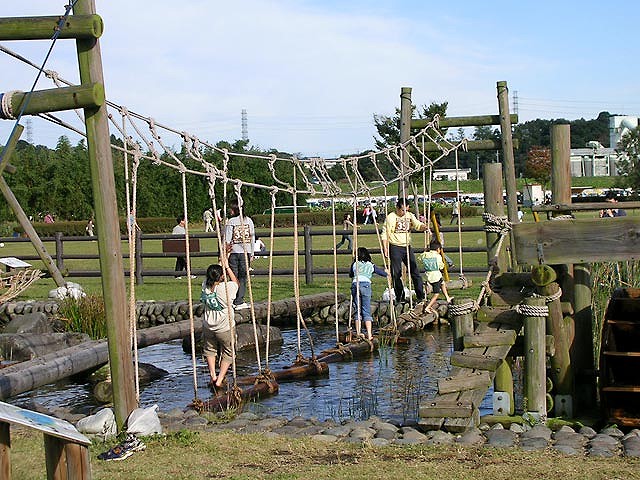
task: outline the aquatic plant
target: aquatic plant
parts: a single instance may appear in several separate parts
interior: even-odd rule
[[[58,324],[63,331],[85,333],[92,339],[99,339],[107,337],[105,308],[103,298],[97,295],[88,295],[77,299],[68,297],[61,301],[57,316]]]

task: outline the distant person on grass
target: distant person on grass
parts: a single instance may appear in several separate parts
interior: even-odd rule
[[[423,308],[423,312],[434,313],[434,306],[441,292],[443,292],[448,303],[452,300],[448,293],[446,285],[443,280],[443,276],[441,271],[444,267],[442,245],[437,240],[430,242],[429,251],[422,253],[419,257],[426,273],[426,281],[432,286],[433,296],[427,305]]]
[[[343,217],[343,230],[341,241],[336,245],[336,249],[340,249],[347,241],[348,243],[348,248],[350,252],[352,249],[352,241],[350,232],[353,230],[354,226],[353,222],[351,220],[351,214],[345,213]]]
[[[177,280],[182,278],[181,273],[186,270],[187,265],[186,256],[182,255],[183,256],[177,256],[176,260],[174,276]],[[172,234],[175,235],[186,235],[186,227],[185,229],[186,221],[184,215],[181,215],[176,218],[176,226],[173,227]]]
[[[374,273],[381,276],[386,277],[388,273],[371,262],[371,256],[367,248],[360,246],[357,250],[357,257],[352,264],[349,273],[350,277],[353,278],[351,286],[351,295],[356,332],[357,336],[361,336],[361,322],[364,321],[368,340],[372,340],[372,323],[371,306],[372,290],[371,279]]]
[[[232,325],[234,314],[230,305],[236,297],[238,290],[238,281],[233,271],[228,264],[228,255],[224,254],[221,258],[221,265],[209,265],[202,287],[202,291],[200,299],[205,308],[203,319],[203,354],[207,363],[210,375],[210,381],[208,386],[218,389],[222,387],[228,370],[232,362]],[[216,375],[216,362],[219,356],[220,362],[219,371]]]

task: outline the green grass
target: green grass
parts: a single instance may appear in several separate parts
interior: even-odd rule
[[[606,458],[586,458],[582,456],[568,456],[552,451],[524,451],[517,448],[463,447],[459,445],[431,446],[426,445],[377,447],[342,442],[329,444],[308,438],[267,437],[261,434],[241,434],[226,432],[184,432],[146,439],[147,449],[119,462],[97,461],[96,456],[113,445],[98,443],[90,447],[92,479],[127,480],[230,478],[235,479],[319,479],[335,480],[407,478],[423,480],[457,479],[462,480],[506,480],[561,479],[565,480],[600,479],[640,480],[640,460],[620,457]],[[12,428],[11,449],[12,479],[46,478],[42,435],[35,432]]]

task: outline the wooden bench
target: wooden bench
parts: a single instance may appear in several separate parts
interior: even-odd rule
[[[186,243],[184,238],[179,238],[175,239],[162,239],[162,252],[164,253],[181,254],[179,256],[184,256],[186,253]],[[190,253],[200,253],[200,245],[199,238],[189,238],[189,249]]]

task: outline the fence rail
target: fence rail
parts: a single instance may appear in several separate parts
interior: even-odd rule
[[[96,247],[96,253],[77,253],[69,250],[77,249],[78,242],[97,242],[97,236],[64,236],[60,232],[51,237],[42,237],[41,240],[52,247],[54,251],[49,251],[58,268],[67,277],[101,277],[101,270],[67,268],[65,262],[71,260],[83,260],[98,261],[99,257]],[[175,270],[154,268],[145,264],[145,260],[168,258],[176,258],[176,253],[146,250],[157,250],[158,243],[163,240],[180,238],[180,236],[165,234],[141,234],[136,237],[135,262],[135,274],[137,284],[142,284],[145,277],[169,277],[175,275]],[[298,230],[300,246],[297,253],[301,258],[301,267],[298,273],[305,275],[305,283],[313,283],[315,275],[333,275],[334,268],[314,266],[314,259],[323,256],[332,256],[334,252],[332,248],[313,248],[313,237],[334,236],[331,229],[306,226]],[[210,240],[213,244],[213,248],[190,253],[190,258],[210,258],[212,262],[218,259],[217,236],[213,233],[199,233],[189,234],[192,239]],[[19,237],[6,237],[0,239],[7,247],[29,242],[29,238]],[[487,253],[486,246],[463,246],[462,253]],[[280,268],[274,267],[271,273],[275,276],[290,276],[294,274],[293,268]],[[358,232],[358,238],[372,238],[376,236],[375,228],[361,228]],[[26,253],[10,255],[25,261],[40,261],[39,255]],[[273,257],[292,257],[294,250],[273,250]],[[293,230],[273,232],[274,238],[293,238]],[[462,232],[480,232],[484,231],[482,226],[462,226]],[[486,267],[465,267],[465,272],[474,273],[486,273]],[[266,276],[269,272],[267,268],[254,268],[251,275]],[[191,268],[194,275],[205,275],[206,268]],[[351,257],[352,253],[348,250],[338,250],[336,255]],[[339,275],[347,275],[350,269],[345,266],[337,269]],[[445,252],[451,254],[458,253],[458,247],[445,247]],[[457,227],[441,227],[441,232],[457,232]],[[270,233],[257,231],[267,244]],[[372,254],[380,254],[382,250],[378,247],[368,248]],[[339,239],[343,233],[351,234],[351,231],[344,232],[342,230],[335,232]],[[129,254],[127,249],[123,249],[123,258],[128,260]],[[11,252],[9,247],[0,251],[0,255]],[[460,272],[459,267],[448,270],[452,273]],[[128,242],[128,236],[121,236],[121,242]],[[267,257],[269,252],[261,252],[261,257]],[[130,275],[129,269],[125,268],[124,272],[126,276]]]

